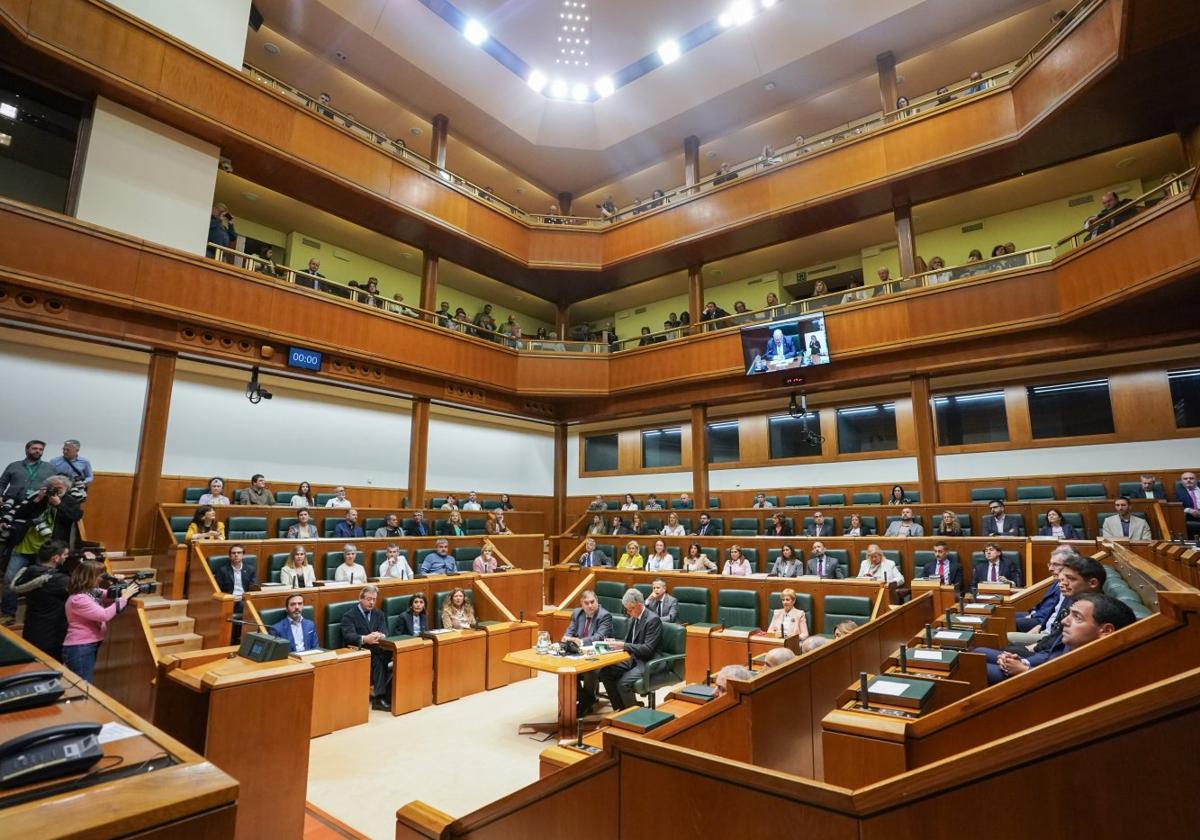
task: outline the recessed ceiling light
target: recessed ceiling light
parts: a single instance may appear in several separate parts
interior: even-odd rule
[[[412,258],[412,254],[405,252],[400,252],[400,258],[404,260],[408,260]]]
[[[348,56],[345,52],[341,50],[337,50],[335,53],[335,57],[341,61],[345,61],[348,60]]]
[[[607,76],[596,80],[594,86],[597,93],[602,98],[611,95],[615,89],[613,80]]]
[[[574,100],[582,102],[587,99],[589,92],[588,85],[581,83],[577,83],[572,86],[571,95]]]
[[[251,192],[244,192],[242,195],[243,198],[249,201],[254,202],[259,200],[259,196]]]
[[[772,91],[776,89],[776,84],[772,81],[767,81],[763,86],[765,91]]]
[[[722,12],[718,18],[718,24],[723,28],[728,28],[732,26],[734,22],[733,15],[729,12]]]
[[[15,105],[5,102],[0,102],[0,117],[3,117],[11,119],[16,119],[18,113],[18,109]]]
[[[536,69],[531,71],[527,81],[528,86],[533,90],[540,93],[545,87],[548,81],[547,77],[542,73]]]
[[[463,33],[467,40],[473,45],[478,46],[484,42],[489,36],[487,29],[478,21],[474,19],[469,19],[464,26]]]
[[[713,160],[717,158],[717,151],[708,151],[706,154],[706,158],[709,160]]]
[[[273,56],[280,54],[280,48],[275,44],[271,42],[268,42],[263,44],[263,50],[268,54]]]
[[[1121,169],[1125,169],[1131,167],[1138,161],[1138,157],[1129,157],[1121,160],[1116,164],[1116,168]]]
[[[664,65],[672,63],[680,57],[681,53],[679,44],[675,41],[671,40],[663,43],[658,47],[657,54]]]
[[[422,133],[422,129],[418,126],[414,126],[409,129],[411,135],[416,136],[420,136]]]
[[[0,133],[0,146],[6,147],[11,146],[12,140],[12,136],[6,133]]]
[[[515,190],[516,194],[520,195],[524,195],[525,191],[524,187],[519,186],[515,188]]]
[[[554,98],[565,99],[569,94],[569,88],[566,82],[560,79],[557,79],[550,83],[550,93]]]

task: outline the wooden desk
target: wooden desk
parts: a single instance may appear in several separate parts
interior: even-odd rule
[[[537,622],[527,621],[504,621],[482,627],[487,636],[486,671],[485,684],[488,691],[518,681],[531,678],[533,674],[531,669],[508,662],[506,657],[511,652],[529,649],[534,644],[534,634],[538,627]]]
[[[309,737],[315,737],[367,722],[369,714],[370,676],[370,651],[358,649],[344,648],[337,650],[304,655],[292,654],[290,659],[312,665],[314,669],[312,717]]]
[[[409,638],[397,640],[385,639],[380,644],[394,651],[391,705],[395,717],[433,704],[433,643],[430,639]]]
[[[302,837],[303,830],[314,685],[314,665],[288,659],[258,664],[229,654],[237,652],[233,647],[173,655],[160,662],[156,686],[155,722],[237,779],[241,786],[235,838],[253,840],[264,837]]]
[[[430,635],[433,642],[434,674],[433,703],[440,704],[485,690],[486,646],[486,633],[481,630],[455,630]]]
[[[715,672],[727,665],[742,665],[749,668],[753,659],[776,647],[785,646],[798,655],[800,650],[799,636],[793,636],[785,639],[772,634],[738,631],[723,629],[714,631],[709,636],[709,655],[706,669]],[[696,681],[703,681],[702,671]]]
[[[556,724],[524,724],[520,727],[519,732],[557,730],[557,736],[561,740],[575,737],[577,717],[577,679],[579,675],[622,662],[629,658],[629,654],[623,651],[616,651],[591,657],[570,658],[537,653],[533,648],[509,653],[505,660],[513,665],[558,675],[558,720]]]
[[[131,836],[169,840],[176,838],[227,837],[233,833],[238,809],[238,782],[200,755],[137,716],[98,689],[85,685],[69,672],[64,672],[65,681],[73,684],[59,702],[39,708],[6,713],[0,717],[0,743],[34,730],[65,723],[118,723],[135,730],[140,734],[102,744],[104,756],[90,774],[45,781],[4,791],[4,796],[41,789],[45,796],[0,809],[0,823],[4,837],[83,837],[95,839]],[[0,666],[0,676],[49,668],[62,672],[64,668],[7,629],[0,629],[0,643],[10,664]],[[54,792],[61,784],[87,778],[88,785],[74,790]]]

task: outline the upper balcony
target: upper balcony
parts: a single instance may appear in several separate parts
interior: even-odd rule
[[[1056,31],[984,91],[943,102],[913,102],[919,113],[887,114],[789,151],[769,166],[749,162],[735,181],[704,183],[672,195],[672,203],[602,221],[562,224],[520,212],[410,152],[399,152],[363,126],[325,116],[271,80],[227,68],[97,0],[0,1],[1,41],[14,59],[75,90],[104,95],[220,146],[247,178],[382,233],[406,241],[551,301],[571,302],[655,276],[885,212],[898,203],[916,203],[1175,128],[1171,118],[1196,92],[1167,83],[1186,61],[1185,52],[1150,48],[1195,26],[1176,5],[1162,0],[1086,0]],[[1136,121],[1107,116],[1120,109],[1136,112]]]

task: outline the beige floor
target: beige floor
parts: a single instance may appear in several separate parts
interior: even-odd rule
[[[373,711],[368,723],[310,741],[308,801],[371,838],[394,838],[396,809],[413,800],[422,801],[457,818],[537,780],[539,753],[549,744],[516,734],[519,722],[554,719],[557,707],[557,680],[552,675],[540,674],[536,678],[400,716]]]

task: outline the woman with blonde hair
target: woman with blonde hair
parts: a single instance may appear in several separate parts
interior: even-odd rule
[[[640,553],[640,544],[635,540],[630,540],[626,545],[625,550],[618,562],[616,568],[629,569],[643,569],[645,564],[643,558]]]
[[[675,511],[671,511],[668,517],[667,523],[662,529],[660,533],[664,536],[686,536],[685,528],[679,522],[678,515]]]
[[[603,517],[598,513],[593,515],[591,523],[588,528],[587,535],[605,535],[608,533],[606,524]]]
[[[313,568],[308,561],[308,553],[303,545],[296,545],[280,573],[280,581],[286,587],[290,588],[311,587],[315,586],[315,574]]]
[[[465,590],[460,587],[454,589],[444,603],[441,616],[443,628],[455,630],[462,629],[471,629],[475,627],[476,621],[472,606],[466,597]]]
[[[654,551],[646,560],[645,569],[648,571],[670,571],[674,570],[674,558],[668,551],[665,545],[665,541],[661,539],[657,539],[654,543]]]
[[[780,593],[782,607],[774,611],[772,619],[767,629],[768,635],[781,635],[786,638],[797,636],[802,643],[809,635],[805,611],[795,607],[796,599],[796,592],[790,588],[786,588]]]
[[[462,518],[461,511],[454,509],[450,511],[448,519],[442,523],[438,533],[443,536],[466,536],[465,526]]]

